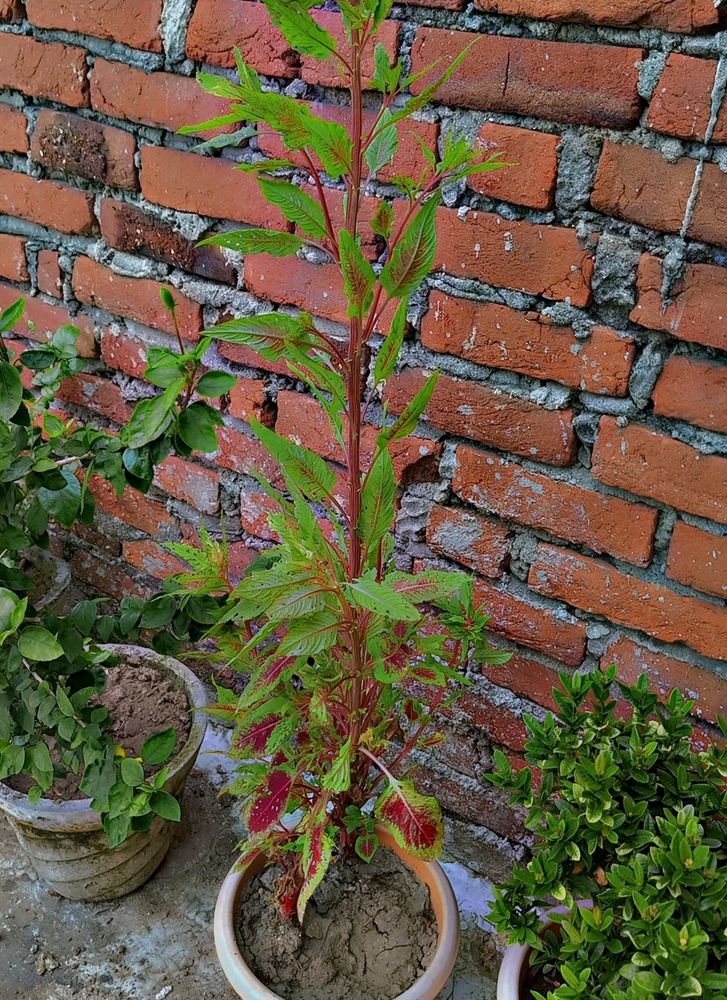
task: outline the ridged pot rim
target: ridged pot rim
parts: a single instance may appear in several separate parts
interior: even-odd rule
[[[393,850],[397,855],[429,889],[438,929],[438,942],[430,965],[414,984],[394,1000],[435,1000],[448,981],[454,967],[459,948],[460,925],[458,907],[452,887],[442,867],[436,862],[424,861],[409,854],[399,846],[385,829],[377,827],[378,836],[383,847]],[[245,1000],[284,1000],[256,977],[243,958],[238,945],[235,929],[242,894],[249,881],[267,866],[268,860],[263,856],[243,872],[236,872],[234,866],[228,874],[221,888],[216,905],[214,921],[214,935],[218,959],[231,987]]]
[[[207,729],[208,717],[203,710],[209,703],[203,684],[191,670],[174,657],[163,655],[145,647],[128,644],[105,644],[98,648],[112,651],[127,662],[150,665],[163,673],[174,675],[182,684],[187,695],[192,721],[189,735],[184,745],[168,765],[170,770],[168,784],[189,765],[199,752]],[[70,827],[74,830],[84,829],[88,831],[103,829],[99,814],[90,807],[91,798],[59,802],[43,799],[36,804],[31,803],[27,795],[12,789],[0,781],[0,809],[10,814],[14,820],[24,823],[37,824],[47,831],[69,832]]]

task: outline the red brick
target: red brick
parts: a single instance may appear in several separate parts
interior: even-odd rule
[[[234,269],[226,263],[221,250],[216,247],[198,247],[169,224],[160,220],[131,204],[104,198],[101,202],[100,225],[102,234],[108,245],[125,252],[145,255],[210,279],[230,284],[236,284],[236,275]]]
[[[200,123],[229,112],[229,102],[203,91],[194,77],[186,77],[164,72],[144,73],[123,63],[97,59],[90,78],[92,107],[97,111],[115,118],[142,123],[176,132],[185,125]],[[226,126],[217,132],[231,131],[231,127]],[[218,133],[205,133],[205,138]]]
[[[493,631],[519,644],[541,652],[573,667],[580,665],[586,653],[586,626],[568,613],[564,608],[556,609],[538,607],[525,598],[496,588],[480,578],[475,585],[476,600],[492,618],[488,627]]]
[[[649,565],[653,556],[654,538],[658,520],[658,510],[641,504],[629,503],[619,498],[553,479],[546,475],[532,472],[493,453],[460,446],[457,451],[453,488],[458,495],[475,506],[509,520],[516,521],[586,546],[599,553],[606,553],[641,566]]]
[[[240,345],[224,342],[219,342],[216,347],[220,355],[233,363],[281,375],[289,375],[287,364],[284,360],[268,360],[263,358],[253,349]]]
[[[591,297],[590,284],[593,268],[593,256],[580,245],[574,230],[522,221],[509,221],[496,214],[469,211],[462,220],[456,210],[439,208],[437,224],[439,242],[435,266],[457,277],[469,277],[491,284],[527,292],[556,300],[570,299],[571,303],[578,306],[588,305]]]
[[[141,585],[130,576],[121,565],[109,562],[99,557],[98,553],[75,547],[71,560],[71,565],[74,578],[82,581],[101,593],[113,596],[117,598],[150,596],[149,588]]]
[[[65,233],[87,235],[95,229],[95,219],[93,213],[93,196],[59,182],[44,180],[36,180],[26,174],[0,169],[0,214],[5,214]]]
[[[38,253],[37,272],[37,279],[39,290],[52,297],[62,298],[62,282],[63,278],[59,262],[60,256],[57,251],[47,250],[42,250]]]
[[[17,236],[6,234],[0,234],[0,277],[13,281],[23,282],[28,281],[28,272],[25,251],[25,240]]]
[[[635,354],[635,345],[632,339],[606,327],[593,327],[588,339],[577,338],[572,329],[552,324],[549,319],[536,313],[524,313],[504,305],[459,299],[434,291],[430,298],[430,307],[423,321],[422,343],[432,350],[464,358],[475,363],[521,373],[539,379],[552,380],[595,393],[622,397],[628,394],[628,381]]]
[[[667,576],[680,583],[716,597],[727,598],[727,537],[723,535],[716,535],[687,524],[682,521],[677,521],[672,536],[668,555]]]
[[[371,223],[377,210],[381,203],[381,199],[373,196],[363,196],[360,201],[359,228],[363,252],[371,260],[377,260],[381,254],[381,240],[371,232]],[[338,231],[345,226],[345,192],[339,189],[330,189],[326,189],[326,199],[334,230]],[[302,185],[304,191],[315,198],[316,190],[313,184],[306,183]],[[399,200],[393,204],[395,208],[404,206],[403,200]]]
[[[278,393],[276,431],[339,465],[344,465],[344,454],[332,435],[327,418],[321,406],[312,398],[299,393],[285,390]],[[426,474],[441,453],[441,445],[428,439],[408,436],[393,444],[391,451],[395,471],[399,479],[409,482],[429,478]],[[368,425],[363,431],[363,457],[366,462],[371,460],[376,451],[379,429]]]
[[[80,330],[77,346],[78,352],[82,357],[94,357],[96,353],[94,323],[87,317],[82,315],[72,316],[66,308],[59,305],[49,305],[36,297],[26,297],[24,317],[14,329],[14,334],[37,342],[46,342],[53,333],[62,325],[72,324]],[[23,294],[17,287],[0,283],[0,311],[13,304]]]
[[[157,52],[162,52],[162,42],[159,30],[163,0],[26,0],[28,18],[35,25],[42,28],[59,30],[90,35],[122,43],[134,48]]]
[[[572,410],[549,411],[533,403],[510,396],[504,392],[442,374],[426,412],[427,420],[437,428],[519,454],[557,465],[569,465],[575,457],[576,445],[572,422]],[[417,369],[408,369],[388,382],[385,395],[393,412],[400,413],[426,381],[426,373]]]
[[[160,291],[164,287],[173,295],[177,308],[177,317],[182,334],[186,339],[196,339],[202,326],[202,308],[170,285],[163,285],[151,280],[125,277],[117,274],[110,269],[86,257],[78,257],[73,270],[73,292],[81,302],[160,330],[173,334],[174,326],[171,316],[161,302]]]
[[[727,269],[705,264],[688,264],[683,278],[671,289],[668,303],[664,301],[662,294],[663,278],[663,265],[659,258],[646,254],[641,257],[638,273],[639,300],[630,318],[641,326],[668,333],[679,339],[727,350]]]
[[[188,504],[203,513],[216,514],[219,509],[219,497],[220,489],[219,474],[192,462],[170,455],[156,470],[155,483],[171,496]]]
[[[17,153],[25,153],[29,147],[27,132],[27,120],[22,112],[13,108],[8,105],[0,103],[0,152]]]
[[[727,523],[727,459],[712,455],[704,455],[693,448],[666,435],[653,432],[636,423],[621,429],[614,418],[604,417],[601,421],[600,430],[593,452],[592,474],[609,485],[618,487],[639,495],[650,497],[689,513]]]
[[[136,378],[143,378],[147,367],[147,346],[144,342],[135,339],[115,325],[112,329],[104,328],[101,334],[101,354],[104,361],[109,367],[123,372]]]
[[[121,426],[127,423],[131,416],[132,410],[125,400],[119,387],[106,379],[86,373],[65,379],[57,397],[65,402],[92,410]]]
[[[245,432],[231,425],[217,428],[219,447],[219,451],[215,459],[216,465],[239,474],[247,475],[257,471],[276,485],[281,484],[280,473],[277,464],[264,447],[249,431]]]
[[[457,562],[485,576],[496,578],[501,576],[509,555],[508,542],[509,534],[506,528],[499,523],[458,508],[449,508],[437,505],[432,510],[427,529],[427,542],[434,552]]]
[[[529,583],[532,589],[549,597],[563,600],[585,612],[600,615],[612,622],[638,629],[666,642],[684,643],[704,655],[718,659],[727,659],[727,608],[693,597],[680,594],[663,585],[646,582],[617,570],[609,563],[542,543],[538,548],[538,555],[530,570]]]
[[[638,146],[607,142],[604,146],[591,198],[592,206],[598,211],[623,220],[666,232],[679,232],[683,223],[696,172],[696,161],[685,157],[674,163],[667,162],[657,151],[645,149]]]
[[[601,661],[602,669],[614,663],[618,669],[618,679],[634,685],[642,675],[646,674],[662,698],[666,699],[673,688],[679,688],[688,699],[697,701],[693,714],[710,722],[716,722],[718,716],[727,714],[727,685],[724,679],[694,666],[682,660],[654,652],[637,644],[626,638],[621,638],[608,648]]]
[[[682,356],[673,356],[667,362],[653,393],[654,410],[656,414],[683,420],[718,432],[727,433],[727,366],[694,361]]]
[[[498,789],[484,786],[470,779],[458,780],[452,776],[452,772],[442,772],[417,764],[407,773],[407,777],[414,781],[420,793],[435,795],[443,808],[468,821],[479,825],[486,819],[487,828],[502,836],[520,842],[523,836],[523,826],[516,813],[510,806],[505,795]]]
[[[308,83],[331,87],[347,87],[347,78],[340,73],[341,66],[336,59],[323,62],[304,56],[301,61],[301,75]],[[345,34],[340,14],[324,10],[312,12],[317,22],[336,38],[337,48],[345,58],[350,56],[351,48]],[[393,64],[395,60],[398,47],[399,25],[392,21],[387,20],[381,25],[377,35],[376,42],[384,45]],[[362,54],[362,72],[364,87],[371,87],[374,71],[374,40],[370,39]]]
[[[704,165],[693,217],[687,231],[688,237],[727,248],[727,176],[717,164],[709,163]]]
[[[136,190],[138,186],[134,159],[136,151],[136,140],[130,133],[70,114],[42,109],[39,114],[31,141],[31,155],[36,162],[50,171],[73,174],[125,190]]]
[[[623,129],[636,124],[641,111],[638,93],[638,64],[644,54],[642,49],[535,40],[494,35],[481,35],[436,28],[419,28],[412,49],[412,69],[418,73],[439,58],[451,61],[474,40],[474,48],[454,75],[438,92],[436,101],[479,110],[520,114],[547,120]],[[418,94],[435,78],[433,73],[415,84],[412,89]]]
[[[73,107],[87,106],[86,51],[78,47],[59,43],[44,43],[25,36],[3,33],[0,36],[0,86],[15,89],[31,97],[51,100]]]
[[[240,49],[243,59],[257,71],[270,76],[291,77],[297,75],[298,60],[281,33],[272,23],[262,3],[243,2],[239,0],[198,0],[190,23],[187,40],[187,54],[191,59],[228,68],[235,67],[234,50],[236,46]]]
[[[718,24],[719,15],[712,0],[672,0],[666,3],[662,0],[631,0],[617,4],[610,0],[589,0],[588,4],[580,0],[475,0],[475,6],[483,11],[516,16],[590,23],[618,27],[639,26],[661,28],[668,31],[690,33]]]
[[[260,422],[265,416],[263,410],[265,403],[265,394],[266,386],[264,381],[260,379],[240,378],[230,392],[229,412],[234,417],[249,423],[251,417]]]
[[[490,739],[497,744],[516,751],[523,751],[527,740],[527,730],[522,717],[504,706],[495,703],[483,692],[470,688],[461,695],[457,705],[458,713],[461,712],[469,723],[480,729],[484,730]]]
[[[157,204],[187,212],[247,223],[267,228],[284,229],[286,224],[280,212],[265,202],[256,179],[235,169],[232,162],[199,156],[195,154],[171,149],[142,146],[141,156],[142,170],[141,178],[143,197]]]
[[[241,523],[244,530],[255,537],[269,541],[278,541],[278,536],[269,527],[268,519],[271,514],[279,512],[278,505],[266,494],[258,490],[246,489],[241,492],[240,500],[241,514]]]
[[[139,530],[156,537],[170,535],[175,525],[175,521],[168,512],[164,504],[156,500],[151,499],[129,486],[121,496],[104,480],[99,477],[93,477],[90,486],[99,510]]]
[[[481,671],[492,683],[513,693],[551,710],[556,710],[557,706],[552,694],[553,688],[559,687],[558,675],[555,670],[517,652],[516,652],[507,663],[496,665],[481,664]]]
[[[669,57],[649,108],[647,122],[652,129],[690,140],[704,140],[711,113],[711,97],[716,74],[717,62],[673,53]],[[717,142],[727,142],[727,109],[722,107],[713,135],[713,140]]]
[[[173,575],[190,571],[187,564],[153,540],[140,540],[136,541],[124,541],[123,546],[123,557],[125,562],[148,576],[161,580],[165,580]]]
[[[380,170],[377,176],[384,180],[403,174],[419,176],[427,163],[422,151],[421,141],[425,148],[436,154],[439,131],[439,124],[408,119],[397,124],[399,143],[394,158],[390,164]],[[273,158],[286,158],[305,167],[305,158],[302,154],[289,151],[279,135],[263,125],[259,127],[258,143],[260,150]],[[316,116],[328,121],[333,121],[350,128],[350,109],[345,106],[321,102],[304,102]],[[367,111],[364,115],[364,132],[370,131],[376,121],[377,113]],[[323,169],[317,157],[313,156],[313,161],[319,169]]]
[[[480,144],[489,152],[501,152],[502,160],[515,165],[500,169],[492,173],[475,174],[467,181],[471,188],[491,198],[540,209],[553,208],[557,177],[560,136],[492,122],[487,122],[481,129],[479,134]]]

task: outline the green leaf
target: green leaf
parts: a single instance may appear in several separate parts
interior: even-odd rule
[[[253,229],[248,229],[217,234],[202,241],[197,245],[202,246],[212,245],[220,246],[245,254],[267,253],[273,256],[282,257],[292,255],[305,246],[305,241],[295,234],[273,231]]]
[[[125,447],[137,450],[162,436],[172,423],[177,399],[184,387],[184,379],[178,377],[168,387],[164,393],[151,399],[144,400],[137,405],[128,423],[121,432],[121,440]]]
[[[389,334],[384,340],[377,356],[374,373],[374,380],[376,385],[384,384],[394,372],[403,343],[407,325],[407,313],[409,300],[405,297],[399,305],[394,316]]]
[[[362,318],[369,310],[373,302],[373,291],[376,279],[372,266],[364,257],[358,243],[347,229],[343,229],[340,234],[340,245],[341,267],[343,274],[344,288],[348,303],[347,310],[347,316]]]
[[[279,646],[279,653],[281,657],[290,656],[311,656],[331,648],[335,644],[341,622],[339,616],[329,611],[323,611],[294,621]]]
[[[56,690],[56,698],[59,710],[69,719],[75,720],[76,712],[65,690],[59,685]]]
[[[164,307],[172,314],[176,312],[176,304],[173,296],[170,290],[163,286],[160,290],[160,298]]]
[[[368,547],[370,551],[374,550],[378,542],[392,527],[395,514],[396,488],[396,480],[392,461],[388,451],[384,450],[379,455],[371,469],[363,492],[361,512],[358,529],[359,536]]]
[[[144,780],[144,769],[141,763],[137,760],[133,758],[124,758],[121,763],[121,772],[122,778],[125,784],[133,788],[143,784]]]
[[[145,765],[152,767],[165,763],[174,751],[177,741],[177,732],[175,728],[171,728],[154,735],[146,741],[142,747],[140,754]]]
[[[39,499],[47,514],[63,525],[70,526],[77,520],[82,504],[82,490],[81,485],[71,469],[67,467],[60,470],[60,474],[65,481],[65,486],[59,490],[52,490],[42,487],[38,492]]]
[[[374,74],[373,79],[374,87],[383,93],[394,93],[400,81],[402,69],[402,65],[399,60],[393,68],[387,48],[379,41],[375,46],[374,57]]]
[[[387,619],[394,621],[419,621],[421,616],[417,609],[405,598],[387,584],[378,582],[371,576],[365,576],[344,585],[348,599],[357,606],[371,611]]]
[[[237,381],[236,377],[228,373],[217,371],[210,371],[205,373],[196,385],[196,392],[200,395],[213,398],[224,396],[236,385]]]
[[[381,283],[389,295],[396,297],[409,296],[416,290],[431,271],[435,260],[437,242],[436,227],[436,213],[439,198],[435,196],[428,199],[415,215],[403,235],[394,248],[381,274]]]
[[[0,367],[0,419],[6,421],[14,416],[21,404],[23,393],[23,386],[20,373],[16,367],[8,362],[1,362]]]
[[[181,809],[179,803],[175,797],[169,793],[164,791],[155,791],[150,798],[150,805],[153,812],[162,818],[174,822],[180,822],[181,818]]]
[[[391,236],[395,219],[393,209],[388,201],[381,201],[372,220],[371,226],[373,233],[388,241]]]
[[[209,453],[217,450],[218,444],[216,428],[224,422],[218,412],[205,403],[197,402],[188,407],[180,414],[177,425],[177,432],[186,445],[195,450]]]
[[[328,772],[324,775],[322,783],[323,787],[335,793],[341,793],[346,791],[350,788],[351,780],[350,774],[352,754],[352,743],[350,737],[341,747]]]
[[[23,315],[25,310],[25,300],[21,297],[12,304],[0,314],[0,335],[5,333],[11,329],[19,322]]]
[[[321,457],[264,427],[252,418],[250,424],[255,434],[271,454],[279,463],[286,480],[303,493],[309,500],[320,501],[330,496],[336,486],[336,476]]]
[[[283,34],[292,48],[301,55],[310,56],[317,60],[328,61],[336,51],[336,39],[317,24],[307,9],[291,4],[290,0],[264,0],[271,19]]]
[[[439,378],[439,373],[437,372],[430,376],[426,383],[413,399],[405,408],[393,424],[382,432],[381,439],[390,442],[406,436],[414,430],[420,417],[426,409],[430,401]]]
[[[266,199],[272,204],[279,208],[287,220],[296,224],[307,235],[316,239],[323,240],[327,238],[327,232],[323,210],[320,204],[305,192],[295,185],[287,181],[261,176],[258,181]]]
[[[381,169],[389,164],[393,160],[397,150],[399,141],[396,123],[386,124],[391,121],[392,115],[387,108],[383,113],[380,125],[366,151],[366,161],[372,175],[377,175]]]
[[[102,816],[102,821],[109,848],[113,849],[119,846],[128,837],[131,827],[131,816],[127,813],[123,813],[113,818],[107,815]]]
[[[34,662],[49,662],[57,659],[64,654],[63,648],[55,637],[46,629],[40,626],[29,626],[22,631],[18,639],[18,649],[22,656]]]
[[[308,324],[298,317],[279,312],[265,314],[231,320],[206,332],[217,339],[250,347],[265,357],[274,360],[281,357],[285,352],[288,345],[297,345],[307,352],[316,342],[313,332]]]

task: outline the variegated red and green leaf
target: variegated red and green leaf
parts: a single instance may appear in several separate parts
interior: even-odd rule
[[[278,770],[270,773],[264,790],[252,803],[247,819],[249,829],[252,834],[263,833],[280,820],[285,812],[293,785],[293,778],[283,771]]]
[[[302,867],[304,882],[298,899],[297,910],[299,921],[302,923],[308,903],[323,879],[331,863],[334,841],[328,831],[327,820],[325,816],[322,821],[314,826],[305,836],[303,844],[302,861]]]
[[[435,798],[419,794],[411,781],[400,781],[390,785],[377,802],[376,811],[377,818],[392,835],[399,846],[416,856],[431,861],[440,855],[443,844],[444,830],[441,810]]]

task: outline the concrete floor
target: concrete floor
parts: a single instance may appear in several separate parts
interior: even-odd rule
[[[235,1000],[216,962],[212,933],[212,919],[218,888],[234,858],[234,846],[239,838],[232,799],[218,798],[220,757],[206,753],[190,776],[183,803],[183,820],[167,860],[147,885],[123,900],[101,904],[72,903],[48,891],[25,860],[6,821],[0,818],[0,1000],[167,1000]],[[456,864],[449,869],[466,918],[460,960],[451,986],[442,994],[442,1000],[493,1000],[498,954],[491,937],[481,929],[483,920],[476,913],[486,885]],[[222,735],[211,731],[206,748],[213,750],[225,741]]]

